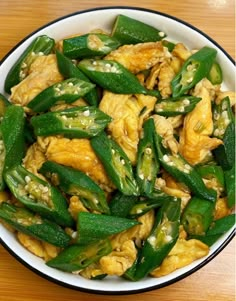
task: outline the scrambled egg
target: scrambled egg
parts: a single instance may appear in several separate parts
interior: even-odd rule
[[[156,101],[155,97],[143,95],[117,94],[107,91],[105,91],[102,99],[98,107],[105,113],[112,117],[112,121],[108,124],[108,131],[112,136],[117,143],[121,146],[132,163],[135,164],[136,160],[137,148],[144,118],[153,110]],[[140,113],[145,106],[145,113],[140,116]]]
[[[180,152],[183,156],[190,164],[195,165],[204,161],[204,160],[208,155],[210,151],[218,147],[223,142],[219,139],[210,137],[213,131],[213,125],[211,103],[211,96],[210,92],[207,88],[207,80],[201,80],[195,87],[193,95],[202,98],[201,100],[190,113],[187,114],[184,120],[183,128],[180,134],[180,143],[179,148]]]
[[[28,76],[17,85],[12,88],[11,91],[12,93],[10,99],[14,104],[19,104],[25,106],[36,96],[45,89],[54,84],[63,80],[63,78],[58,69],[57,64],[56,56],[53,54],[45,56],[40,56],[31,64]]]

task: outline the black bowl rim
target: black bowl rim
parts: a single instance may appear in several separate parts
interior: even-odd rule
[[[92,294],[109,295],[128,295],[142,293],[161,288],[165,287],[181,280],[192,274],[203,267],[219,254],[224,248],[228,245],[235,235],[235,229],[233,229],[227,238],[212,254],[199,264],[190,270],[166,282],[148,287],[132,290],[114,291],[93,289],[89,289],[82,287],[77,286],[63,282],[52,277],[35,268],[25,261],[20,257],[0,238],[0,242],[5,249],[18,261],[30,270],[43,278],[48,280],[58,285],[75,290],[83,292]],[[89,12],[97,11],[101,10],[120,9],[126,9],[142,11],[160,15],[178,22],[181,23],[199,33],[210,41],[222,51],[233,64],[235,63],[232,57],[213,39],[202,31],[196,27],[187,22],[169,14],[155,10],[145,8],[141,7],[131,6],[101,6],[82,10],[71,13],[55,19],[47,23],[33,31],[24,38],[11,49],[3,58],[0,62],[0,66],[17,48],[33,35],[43,29],[57,22],[72,16],[83,14]]]

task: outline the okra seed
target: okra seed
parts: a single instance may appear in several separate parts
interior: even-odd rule
[[[31,179],[28,175],[26,176],[25,177],[25,182],[28,183],[32,180]]]
[[[113,149],[111,149],[112,154],[115,154],[115,150]]]
[[[152,149],[150,148],[146,148],[145,150],[145,154],[149,155],[152,154]]]
[[[183,170],[184,173],[189,174],[190,172],[190,170],[185,168]]]
[[[83,115],[87,117],[90,115],[90,111],[88,110],[87,110],[83,112]]]
[[[72,236],[72,237],[74,240],[77,236],[77,231],[74,231],[71,236]]]
[[[121,159],[121,164],[124,165],[125,165],[125,160],[123,159]]]
[[[136,212],[137,214],[141,214],[143,211],[141,209],[137,209]]]
[[[193,77],[190,78],[185,82],[190,83],[193,81]]]
[[[215,129],[214,134],[214,136],[219,136],[219,129]]]
[[[222,110],[224,110],[222,111],[227,110],[227,103],[225,101],[222,105]]]
[[[185,164],[184,167],[185,169],[190,170],[191,170],[191,166],[189,164]]]
[[[164,155],[163,158],[164,162],[169,162],[170,160],[170,159],[168,155]]]
[[[142,180],[144,180],[144,174],[139,174],[139,178]]]
[[[45,54],[43,52],[39,52],[38,54],[39,56],[43,56]]]
[[[214,118],[215,120],[219,120],[220,116],[219,114],[215,112],[214,114]]]
[[[68,86],[73,87],[74,85],[71,81],[70,83],[69,81]]]
[[[97,62],[95,60],[91,63],[96,66],[97,64]]]
[[[186,106],[190,104],[190,103],[189,99],[186,98],[183,100],[183,104]]]
[[[165,35],[165,33],[161,31],[160,30],[159,35],[160,37],[164,37]]]
[[[182,106],[178,108],[179,113],[180,112],[184,112],[185,109],[184,106]]]
[[[21,66],[23,68],[27,68],[27,65],[24,61]]]
[[[170,242],[172,239],[173,238],[169,235],[165,235],[167,236],[165,238],[166,242]]]

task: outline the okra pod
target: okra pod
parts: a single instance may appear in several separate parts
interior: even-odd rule
[[[30,172],[20,165],[18,165],[6,172],[5,176],[5,180],[10,190],[16,198],[28,208],[44,217],[53,221],[60,225],[65,226],[73,226],[73,220],[67,209],[67,201],[63,195],[53,186],[48,183]]]
[[[149,42],[154,42],[162,40],[166,35],[165,33],[154,27],[133,18],[121,14],[119,15],[118,15],[113,26],[112,31],[112,37],[118,40],[122,45],[127,44],[133,44]]]
[[[136,173],[136,178],[140,191],[140,195],[145,195],[149,194],[153,191],[157,174],[159,170],[159,162],[156,156],[154,141],[155,126],[154,122],[155,121],[151,118],[144,122],[143,129],[143,138],[140,139],[138,146],[137,160]]]
[[[231,108],[230,103],[229,97],[225,97],[218,105],[213,105],[213,121],[214,127],[213,136],[223,140],[223,145],[218,146],[213,152],[215,156],[216,160],[222,167],[225,170],[231,169],[235,163],[235,118]]]
[[[203,242],[209,246],[211,246],[224,234],[232,228],[235,224],[235,214],[232,214],[225,216],[217,220],[213,221],[208,230],[207,230],[205,235],[192,235],[188,238],[194,238],[199,240]]]
[[[190,235],[205,235],[205,234],[213,220],[215,205],[216,204],[207,200],[195,197],[192,197],[191,199],[186,206],[183,212],[181,219],[181,223],[183,226],[186,232]]]
[[[37,136],[62,135],[69,138],[85,138],[92,137],[97,135],[104,130],[107,125],[111,120],[111,117],[104,113],[96,107],[88,106],[81,106],[67,109],[60,111],[50,112],[36,116],[31,117],[31,123]]]
[[[139,195],[139,189],[133,173],[131,162],[123,150],[113,139],[108,137],[105,133],[102,133],[97,136],[91,139],[91,145],[93,149],[101,161],[108,175],[114,184],[123,194],[128,195]]]
[[[136,218],[143,215],[152,209],[155,209],[160,207],[163,205],[163,201],[161,200],[155,200],[147,198],[141,198],[141,200],[133,205],[128,214],[128,217],[131,218]]]
[[[199,165],[201,166],[196,166],[196,170],[200,175],[203,178],[208,180],[215,179],[217,183],[217,184],[222,190],[223,192],[225,184],[224,175],[224,173],[222,167],[218,165]]]
[[[5,85],[4,87],[6,92],[10,94],[11,92],[11,88],[16,85],[21,81],[28,75],[29,69],[31,65],[37,57],[51,53],[54,47],[55,43],[54,39],[51,38],[45,35],[43,35],[38,37],[33,41],[31,43],[22,54],[15,63],[8,73],[5,81]]]
[[[85,245],[96,242],[96,241],[107,238],[112,235],[119,233],[132,227],[136,225],[141,224],[134,219],[131,219],[114,216],[102,214],[95,214],[87,212],[78,212],[77,229],[77,235],[76,242],[81,245]]]
[[[77,67],[72,61],[57,50],[56,51],[57,63],[59,71],[63,75],[65,79],[72,78],[77,78],[86,82],[90,82],[89,78],[82,72]],[[96,87],[92,89],[86,94],[83,97],[89,105],[93,106],[97,106],[99,101],[98,91],[97,93]]]
[[[3,175],[5,159],[5,148],[2,135],[1,126],[0,124],[0,192],[4,190],[5,188],[5,183]]]
[[[38,239],[49,243],[58,247],[65,247],[69,245],[71,239],[69,235],[65,233],[63,229],[59,225],[41,217],[41,216],[36,214],[24,207],[17,207],[13,205],[3,202],[0,206],[0,218],[10,225],[15,229],[21,232],[34,237]]]
[[[4,173],[15,165],[20,164],[24,156],[25,152],[25,138],[24,134],[25,124],[25,120],[23,107],[11,105],[6,107],[6,111],[2,120],[1,126],[1,130],[3,145],[5,149],[5,156],[3,172]]]
[[[45,89],[33,98],[26,106],[31,109],[37,113],[47,111],[51,107],[57,103],[63,101],[67,103],[71,103],[83,96],[93,89],[95,85],[91,83],[83,81],[77,78],[71,78],[55,84]]]
[[[133,74],[121,64],[117,62],[112,60],[84,59],[79,62],[78,67],[81,71],[85,73],[90,79],[93,82],[105,89],[118,94],[148,94],[153,95],[153,91],[148,91],[139,81],[135,75]]]
[[[109,240],[105,239],[106,240],[101,240],[89,245],[71,245],[66,248],[56,257],[50,260],[46,263],[49,267],[56,268],[68,272],[74,272],[79,271],[85,268],[91,264],[98,261],[101,257],[109,254],[112,250],[111,244]]]
[[[50,161],[46,161],[42,166],[39,171],[55,185],[59,187],[62,191],[70,195],[74,195],[78,196],[83,203],[86,208],[97,211],[103,213],[109,213],[109,209],[104,191],[88,176],[84,173],[78,170],[76,170],[70,167],[63,166],[54,162]]]
[[[4,95],[0,93],[0,124],[2,120],[1,120],[5,113],[6,109],[10,104],[11,106],[11,104],[8,100]]]
[[[184,94],[197,84],[201,80],[206,77],[209,73],[215,60],[217,52],[215,49],[205,46],[189,57],[184,63],[180,70],[176,75],[171,82],[172,92],[172,97],[178,97]]]
[[[135,195],[128,196],[123,194],[119,191],[117,191],[114,196],[113,196],[109,202],[109,206],[111,215],[117,216],[120,217],[126,217],[128,216],[130,211],[134,205],[138,202],[138,196],[133,196]]]
[[[146,240],[142,249],[139,259],[139,263],[137,266],[134,278],[136,281],[141,279],[147,275],[161,264],[164,259],[168,254],[175,244],[179,236],[180,217],[180,213],[181,203],[180,199],[173,199],[168,202],[164,203],[157,213],[155,224],[149,236]]]
[[[195,168],[188,163],[179,153],[175,154],[168,153],[170,152],[162,146],[162,138],[155,132],[155,142],[156,148],[160,162],[164,169],[171,175],[175,178],[182,182],[188,187],[189,187],[193,194],[199,197],[207,200],[213,202],[215,202],[217,195],[216,191],[212,189],[207,188],[203,181],[201,177],[195,169]]]
[[[228,207],[231,208],[235,205],[235,199],[236,201],[235,194],[236,189],[235,176],[235,163],[232,168],[233,169],[227,170],[224,173],[225,185],[227,200]]]
[[[167,117],[181,115],[186,114],[190,112],[194,109],[196,105],[196,104],[202,99],[197,97],[191,96],[186,96],[188,95],[180,97],[174,98],[170,98],[159,101],[155,104],[155,112],[159,115],[165,116]]]
[[[87,58],[100,57],[106,55],[120,46],[120,42],[116,39],[105,34],[95,33],[90,33],[66,39],[63,40],[63,54],[72,59],[78,59]]]

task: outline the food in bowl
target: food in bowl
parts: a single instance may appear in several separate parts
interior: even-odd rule
[[[114,19],[113,29],[109,32],[100,29],[64,37],[56,42],[51,36],[39,35],[26,49],[6,76],[5,89],[10,95],[1,95],[2,113],[1,129],[3,142],[2,193],[0,216],[3,224],[10,228],[23,246],[35,255],[44,259],[47,266],[90,279],[105,281],[107,276],[119,276],[129,281],[140,281],[146,277],[161,277],[208,255],[211,246],[234,225],[235,217],[233,213],[235,184],[234,177],[234,119],[232,107],[236,92],[222,89],[224,78],[215,48],[207,46],[196,49],[190,49],[180,41],[169,40],[166,33],[128,16],[119,13]]]

